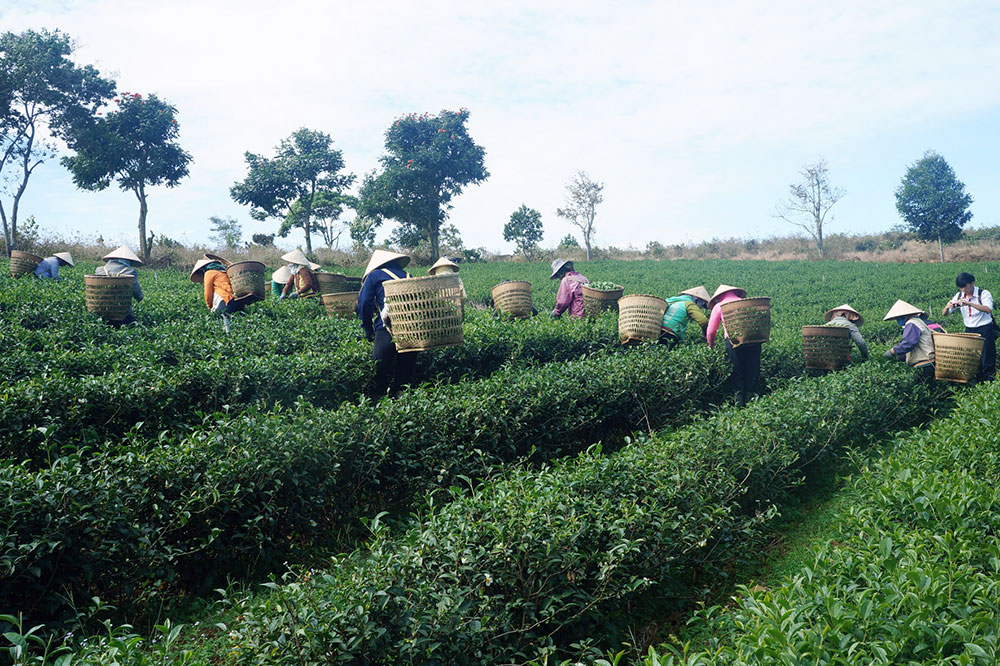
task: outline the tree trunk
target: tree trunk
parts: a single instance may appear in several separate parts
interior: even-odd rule
[[[144,263],[148,263],[151,252],[150,242],[147,238],[146,231],[146,223],[148,208],[145,193],[143,187],[139,187],[134,190],[140,205],[140,211],[138,221],[140,256]]]
[[[824,254],[823,245],[823,239],[822,226],[817,224],[817,246],[819,258],[823,259]]]
[[[431,246],[432,261],[437,261],[440,255],[440,224],[437,220],[431,223],[429,238]]]
[[[314,179],[311,184],[311,189],[309,198],[306,204],[305,216],[303,222],[303,229],[305,234],[306,248],[306,255],[312,261],[313,255],[311,241],[311,210],[314,199],[316,187],[316,182]]]
[[[945,259],[943,251],[943,242],[941,234],[939,234],[938,237],[939,245],[940,259],[941,263],[944,263]]]
[[[9,259],[12,248],[12,240],[5,209],[4,208],[2,202],[0,202],[0,220],[2,220],[4,234],[5,248],[6,255]]]
[[[586,257],[589,262],[591,259],[591,245],[590,238],[589,234],[584,234],[584,239],[586,251]]]

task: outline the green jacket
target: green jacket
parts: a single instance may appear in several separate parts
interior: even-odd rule
[[[704,329],[708,323],[708,319],[695,303],[693,297],[685,294],[667,299],[668,306],[662,321],[661,328],[669,331],[681,340],[685,339],[688,323],[692,319]]]

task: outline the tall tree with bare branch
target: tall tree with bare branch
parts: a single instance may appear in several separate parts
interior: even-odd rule
[[[567,186],[566,207],[557,209],[557,215],[566,219],[572,224],[580,228],[586,249],[587,259],[591,260],[592,240],[596,215],[596,208],[603,200],[604,183],[593,182],[584,171],[578,171]]]
[[[824,229],[830,210],[846,193],[845,189],[830,187],[827,162],[821,158],[815,163],[807,165],[799,171],[803,181],[790,185],[790,198],[780,201],[771,215],[801,228],[810,234],[816,243],[819,259],[824,257]]]

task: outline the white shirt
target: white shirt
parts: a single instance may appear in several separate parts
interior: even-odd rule
[[[974,328],[984,326],[990,323],[993,319],[991,312],[983,312],[972,307],[968,306],[961,306],[960,309],[965,327],[970,328]],[[972,296],[967,299],[973,303],[980,304],[987,307],[992,311],[993,305],[993,299],[990,292],[978,287],[974,287],[974,292]],[[954,301],[967,298],[960,290],[951,300]],[[948,313],[954,312],[955,308],[949,308]]]

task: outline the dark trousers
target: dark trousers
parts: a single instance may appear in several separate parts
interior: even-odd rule
[[[392,394],[397,393],[403,386],[412,383],[417,357],[416,352],[398,353],[390,335],[384,328],[375,332],[373,352],[373,358],[376,362],[376,372],[374,390],[374,397],[379,398],[385,395],[390,390],[390,377]]]
[[[725,342],[727,356],[733,368],[730,380],[730,392],[738,397],[741,403],[745,403],[757,393],[759,380],[761,352],[761,344],[745,344],[735,348],[727,338]]]
[[[668,350],[671,350],[681,342],[679,338],[674,332],[667,329],[661,329],[661,333],[657,343],[668,346]]]
[[[226,315],[237,313],[244,312],[246,305],[246,301],[233,298],[226,306],[224,312]]]
[[[984,344],[981,359],[981,379],[988,381],[994,380],[996,369],[996,330],[992,321],[989,324],[978,327],[965,327],[965,333],[977,333],[984,338]]]

